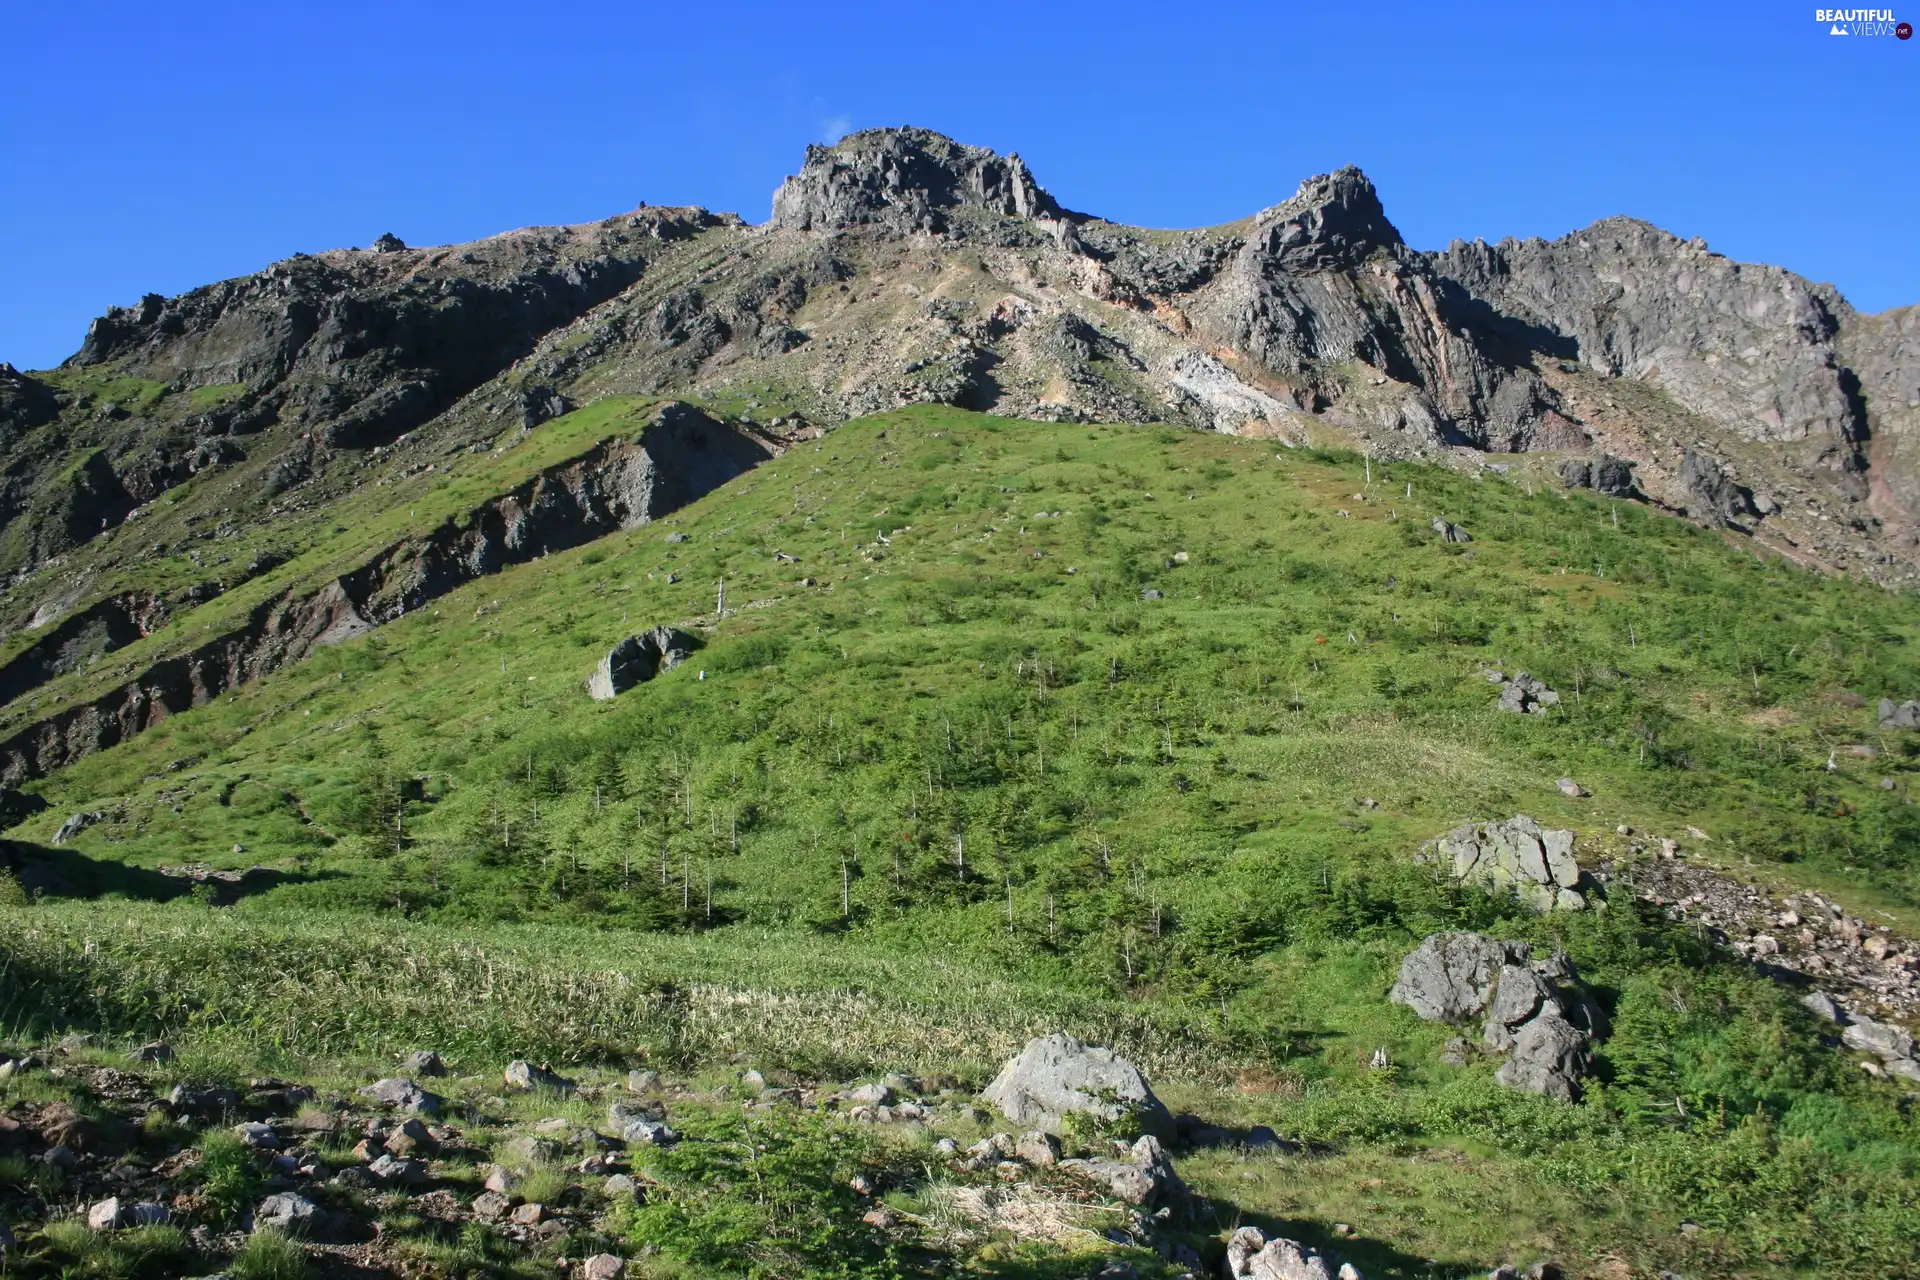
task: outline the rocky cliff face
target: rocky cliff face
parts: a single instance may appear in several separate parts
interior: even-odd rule
[[[424,534],[396,544],[316,590],[290,593],[254,608],[239,626],[156,663],[92,699],[59,710],[0,741],[0,781],[17,785],[129,739],[158,722],[336,643],[365,633],[482,576],[649,522],[771,457],[771,445],[681,403],[668,403],[631,437],[615,440],[538,473],[513,490]],[[85,626],[64,625],[0,672],[15,697],[54,671],[74,641],[116,622],[99,606],[76,616]],[[153,619],[128,615],[119,624],[144,629]],[[127,615],[138,602],[121,602]]]

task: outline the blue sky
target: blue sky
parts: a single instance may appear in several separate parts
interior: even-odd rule
[[[1302,177],[1352,161],[1372,175],[1395,222],[1414,247],[1440,247],[1453,237],[1556,236],[1609,214],[1633,213],[1741,259],[1774,262],[1838,286],[1863,311],[1920,302],[1920,40],[1830,37],[1810,4],[1607,5],[1069,4],[620,4],[104,3],[10,5],[0,53],[0,360],[42,368],[70,355],[103,308],[256,270],[293,252],[365,244],[388,229],[412,244],[460,241],[523,225],[588,220],[647,203],[697,203],[763,220],[774,185],[799,165],[805,145],[847,129],[911,123],[1022,156],[1064,204],[1121,221],[1174,227],[1228,221],[1287,197]],[[1920,17],[1920,0],[1894,0],[1897,17]]]

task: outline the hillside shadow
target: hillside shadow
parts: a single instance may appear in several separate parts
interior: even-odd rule
[[[94,858],[74,850],[43,846],[24,841],[0,838],[0,868],[6,869],[30,896],[50,898],[97,899],[114,895],[140,901],[168,901],[193,894],[198,889],[216,905],[224,906],[283,885],[338,878],[338,872],[294,873],[261,867],[200,877],[167,874],[109,859]]]

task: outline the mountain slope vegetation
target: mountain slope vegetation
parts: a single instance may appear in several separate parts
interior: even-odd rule
[[[480,1064],[526,1053],[588,1069],[633,1062],[726,1077],[729,1059],[828,1080],[903,1069],[980,1082],[1024,1036],[1063,1026],[1135,1053],[1169,1095],[1210,1117],[1328,1144],[1298,1171],[1203,1153],[1180,1164],[1193,1184],[1250,1212],[1361,1223],[1368,1240],[1335,1244],[1382,1274],[1420,1274],[1413,1257],[1624,1256],[1712,1275],[1860,1263],[1898,1274],[1912,1222],[1915,1137],[1897,1089],[1862,1077],[1785,988],[1634,894],[1634,832],[1676,833],[1691,857],[1772,881],[1818,886],[1906,921],[1915,904],[1904,743],[1852,695],[1912,687],[1911,614],[1900,597],[1758,559],[1717,533],[1592,495],[1165,428],[1039,424],[922,407],[862,420],[787,452],[670,517],[503,571],[67,767],[37,786],[54,804],[13,831],[28,865],[116,903],[14,907],[6,918],[16,1026],[52,1029],[74,1015],[126,1041],[193,1028],[211,1058],[288,1071],[376,1062],[425,1042]],[[1614,1026],[1589,1098],[1572,1108],[1498,1091],[1487,1066],[1440,1063],[1445,1031],[1385,1002],[1398,959],[1427,932],[1476,928],[1566,950],[1607,1004]],[[1419,843],[1460,822],[1521,812],[1578,830],[1583,865],[1618,870],[1605,910],[1541,916],[1415,860]],[[583,684],[612,638],[664,622],[703,637],[688,662],[603,704]],[[1484,668],[1529,671],[1566,695],[1546,716],[1501,713]],[[1492,1223],[1469,1224],[1444,1202],[1465,1192],[1512,1202]],[[230,906],[154,870],[187,866],[236,899]],[[74,811],[102,815],[55,850],[46,844]],[[1782,1178],[1807,1212],[1779,1218]],[[1474,536],[1443,541],[1436,517]]]

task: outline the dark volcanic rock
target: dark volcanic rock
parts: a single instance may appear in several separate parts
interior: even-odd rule
[[[519,231],[478,243],[457,256],[406,251],[395,239],[376,254],[297,256],[252,276],[221,282],[169,300],[150,294],[135,308],[115,308],[94,322],[73,365],[113,363],[126,373],[189,386],[245,384],[253,401],[270,403],[280,420],[302,422],[332,446],[357,447],[380,443],[431,419],[464,393],[527,354],[541,337],[632,284],[645,271],[646,261],[625,239],[600,228]]]
[[[1610,218],[1555,241],[1456,242],[1428,259],[1437,271],[1510,324],[1532,329],[1538,350],[1574,357],[1602,374],[1654,383],[1683,406],[1750,440],[1795,444],[1806,458],[1846,469],[1856,468],[1867,428],[1854,377],[1839,361],[1835,340],[1851,310],[1830,286],[1812,284],[1780,268],[1736,263],[1634,218]]]
[[[1690,450],[1684,456],[1679,475],[1680,483],[1687,497],[1687,513],[1695,518],[1728,523],[1758,515],[1751,491],[1733,480],[1718,461]]]
[[[587,682],[588,693],[596,700],[611,700],[628,689],[678,665],[689,656],[698,643],[694,637],[674,627],[660,626],[622,640],[609,651]]]
[[[51,421],[58,414],[58,402],[52,389],[42,382],[15,369],[12,365],[0,362],[0,446],[10,445],[19,432]]]
[[[831,147],[810,146],[802,173],[787,178],[773,196],[773,225],[794,230],[827,230],[874,223],[896,232],[946,230],[951,210],[964,207],[1013,218],[1058,218],[1063,214],[1055,200],[1039,187],[1017,154],[1003,157],[985,149],[961,145],[936,133],[911,128],[870,130],[853,134]]]

